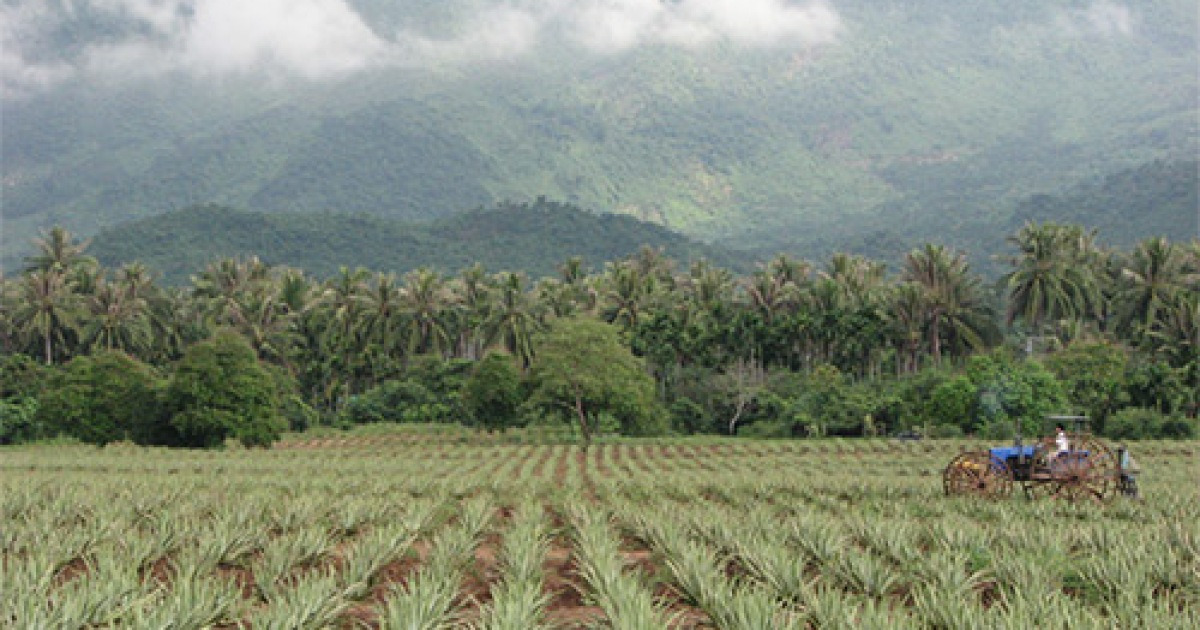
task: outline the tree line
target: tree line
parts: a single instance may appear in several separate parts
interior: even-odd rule
[[[970,433],[1002,436],[1019,420],[1033,426],[1047,413],[1072,410],[1093,416],[1099,429],[1116,436],[1193,435],[1200,380],[1200,245],[1150,237],[1128,251],[1104,247],[1093,232],[1076,225],[1028,223],[1012,235],[1003,278],[991,284],[972,271],[964,253],[931,243],[910,251],[893,272],[881,261],[841,253],[820,264],[781,255],[742,276],[703,260],[681,266],[651,247],[590,274],[579,257],[565,260],[555,276],[540,278],[473,265],[451,275],[424,268],[401,275],[350,267],[321,282],[295,268],[268,265],[254,257],[216,259],[191,277],[190,287],[161,286],[152,270],[137,262],[107,269],[87,255],[87,245],[59,226],[44,232],[20,276],[0,279],[0,441],[17,442],[63,435],[99,443],[127,438],[147,444],[215,446],[233,437],[247,444],[268,444],[285,429],[379,421],[462,422],[493,428],[568,421],[586,438],[593,434],[734,433],[768,436],[867,435],[916,428],[943,436]]]

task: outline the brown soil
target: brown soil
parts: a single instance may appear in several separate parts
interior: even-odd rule
[[[614,452],[617,447],[613,445],[599,445],[590,449],[594,452],[593,459],[596,467],[596,471],[598,475],[605,477],[611,476],[612,472],[606,460],[605,454]]]
[[[600,608],[591,604],[585,600],[576,562],[569,548],[556,541],[550,548],[543,566],[546,574],[545,591],[551,598],[548,604],[546,617],[551,626],[563,628],[585,628],[594,626],[597,621],[605,618]]]
[[[241,597],[246,600],[258,601],[258,591],[252,570],[246,567],[225,565],[221,565],[215,570],[218,577],[235,582],[238,586],[241,592]]]
[[[663,604],[669,617],[676,618],[672,628],[684,630],[713,628],[710,618],[704,611],[688,602],[686,598],[670,581],[670,574],[666,569],[658,565],[654,553],[644,545],[642,541],[634,537],[623,535],[621,554],[628,569],[640,572],[644,577],[646,583],[652,585],[654,597]]]
[[[76,557],[57,571],[52,582],[52,588],[59,588],[75,579],[88,574],[90,569],[84,558],[80,557]]]
[[[595,488],[594,482],[590,475],[587,463],[587,453],[580,448],[575,454],[576,462],[581,474],[582,485],[583,494],[585,499],[592,503],[598,502],[598,497]]]
[[[555,466],[553,479],[560,482],[566,478],[568,473],[568,456],[567,451],[564,450],[562,454],[558,458]]]

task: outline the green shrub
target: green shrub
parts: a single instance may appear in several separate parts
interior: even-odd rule
[[[1105,428],[1105,436],[1116,439],[1189,439],[1197,436],[1196,420],[1165,415],[1154,408],[1132,407],[1117,411],[1110,418]]]
[[[1093,430],[1101,431],[1109,415],[1124,404],[1128,397],[1126,389],[1126,375],[1128,360],[1126,350],[1119,346],[1106,342],[1080,342],[1048,357],[1045,361],[1046,366],[1062,384],[1070,403],[1077,408],[1084,410],[1093,422]]]
[[[394,423],[434,423],[455,422],[461,419],[456,395],[454,399],[446,399],[439,396],[419,382],[407,380],[388,381],[363,393],[350,398],[340,415],[341,421],[349,425],[387,422]]]
[[[265,446],[279,439],[287,424],[279,414],[278,387],[275,378],[260,364],[254,351],[242,337],[232,332],[225,331],[189,347],[176,367],[164,399],[173,436],[158,435],[151,439],[165,440],[168,445],[195,447],[220,447],[231,437],[248,446]]]
[[[961,426],[951,424],[935,424],[930,427],[929,433],[929,437],[934,438],[962,438],[965,434]]]
[[[44,432],[37,421],[38,399],[31,397],[13,397],[0,399],[0,444],[16,444],[34,440],[44,436]]]
[[[793,436],[793,424],[785,419],[761,420],[744,425],[739,431],[739,435],[750,438],[789,438]]]
[[[659,435],[666,432],[666,417],[657,400],[654,381],[646,371],[644,360],[634,356],[621,340],[617,328],[603,322],[582,318],[556,319],[546,331],[537,337],[536,354],[529,375],[532,395],[529,404],[566,413],[566,417],[579,424],[581,432],[585,437],[595,429],[592,424],[599,413],[607,413],[618,420],[623,435]]]
[[[462,402],[467,415],[478,425],[494,430],[520,425],[519,407],[524,398],[522,388],[521,375],[512,356],[502,352],[492,352],[479,361],[468,377],[462,391]]]
[[[932,391],[924,409],[927,420],[937,426],[956,426],[961,434],[974,425],[978,393],[976,387],[964,374],[945,381],[935,387]]]
[[[100,351],[93,355],[76,357],[52,375],[38,401],[37,420],[48,435],[61,435],[74,437],[86,443],[101,445],[135,437],[142,423],[160,418],[157,396],[157,375],[152,368],[119,351]]]

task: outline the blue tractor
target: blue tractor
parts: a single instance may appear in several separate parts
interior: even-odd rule
[[[1124,447],[1113,450],[1091,434],[1088,419],[1082,416],[1051,416],[1047,418],[1058,430],[1026,445],[1023,441],[1018,421],[1014,445],[961,453],[952,460],[943,473],[944,492],[949,496],[977,496],[991,498],[1005,498],[1012,494],[1014,486],[1020,485],[1028,498],[1056,498],[1072,501],[1105,502],[1117,494],[1137,498],[1136,465]]]

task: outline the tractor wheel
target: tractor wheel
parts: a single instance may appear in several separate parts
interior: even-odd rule
[[[1050,449],[1040,449],[1035,458],[1035,469],[1041,471],[1042,480],[1032,485],[1030,495],[1035,498],[1057,498],[1073,502],[1089,500],[1102,503],[1113,496],[1120,479],[1117,460],[1111,451],[1101,442],[1090,436],[1086,436],[1073,439],[1070,451],[1057,455]]]
[[[976,496],[995,499],[1008,497],[1012,492],[1013,476],[1007,465],[1001,460],[991,457],[990,453],[983,451],[971,451],[962,453],[953,459],[943,472],[944,490],[947,496]]]

